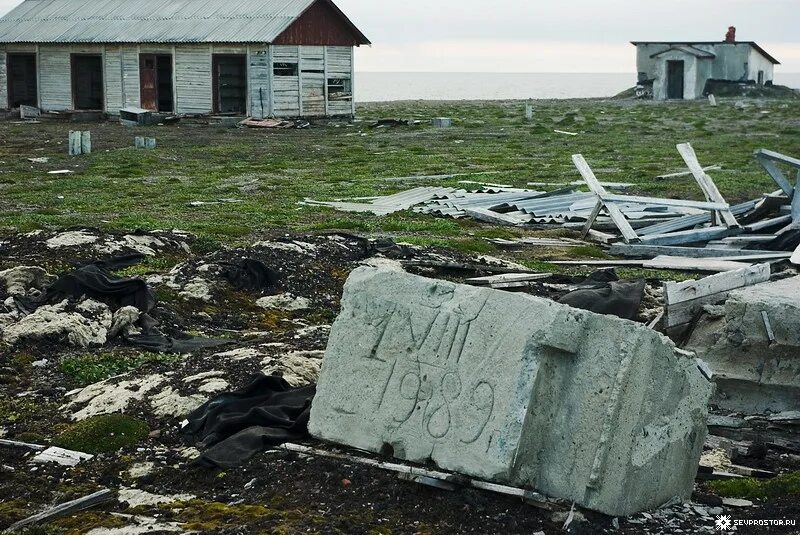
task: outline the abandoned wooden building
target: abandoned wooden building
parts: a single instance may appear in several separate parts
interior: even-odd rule
[[[354,47],[371,43],[331,0],[26,0],[0,20],[0,109],[13,109],[26,104],[47,111],[88,110],[117,114],[121,108],[133,107],[178,114],[236,114],[261,118],[271,116],[281,117],[353,115]]]
[[[718,42],[632,42],[637,48],[638,84],[648,86],[652,85],[652,95],[655,100],[680,99],[697,99],[706,94],[708,81],[771,85],[774,77],[774,66],[781,64],[756,43],[751,41],[736,41],[735,28],[730,27],[724,41]]]

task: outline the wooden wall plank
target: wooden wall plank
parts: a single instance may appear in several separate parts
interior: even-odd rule
[[[193,114],[206,114],[211,113],[213,108],[212,69],[211,45],[183,45],[176,47],[176,85],[175,89],[178,113]]]
[[[39,53],[40,102],[42,110],[62,111],[72,109],[71,59],[69,47],[60,46],[40,46]]]

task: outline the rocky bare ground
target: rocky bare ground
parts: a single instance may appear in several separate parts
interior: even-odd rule
[[[628,519],[611,519],[590,512],[544,511],[514,499],[477,491],[448,492],[402,481],[389,472],[341,461],[273,451],[260,454],[239,468],[215,471],[192,464],[199,451],[181,441],[179,430],[184,416],[214,395],[245,385],[256,372],[282,375],[293,387],[316,382],[331,323],[337,314],[342,287],[350,271],[362,263],[399,266],[407,258],[423,264],[467,263],[497,267],[499,261],[448,251],[408,247],[346,235],[279,236],[239,248],[219,248],[184,232],[116,233],[87,228],[0,236],[0,438],[83,451],[95,456],[74,466],[35,462],[35,450],[0,447],[0,528],[53,505],[109,487],[117,492],[117,501],[28,530],[32,533],[323,533],[527,533],[574,532],[681,533],[712,531],[716,514],[785,518],[798,513],[792,496],[771,500],[758,509],[730,510],[705,495],[704,504],[682,505]],[[139,262],[116,271],[119,275],[144,279],[157,300],[147,317],[134,307],[116,307],[97,299],[66,299],[25,315],[24,304],[37,299],[57,277],[88,263],[125,255],[142,255]],[[189,336],[215,339],[221,344],[183,354],[157,354],[128,344],[125,338],[155,323],[162,334],[179,339]],[[224,273],[245,259],[257,260],[275,273],[273,282],[260,288],[237,288]],[[418,273],[457,280],[476,273],[430,267],[408,267]],[[535,292],[557,298],[568,285],[535,285]],[[648,291],[645,317],[658,307],[658,292]]]

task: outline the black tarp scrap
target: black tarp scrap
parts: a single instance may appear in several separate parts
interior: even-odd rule
[[[236,289],[246,291],[256,291],[263,292],[275,290],[278,286],[280,278],[279,274],[268,267],[261,261],[249,258],[245,258],[235,263],[218,263],[223,269],[220,275],[230,282]]]
[[[314,385],[294,389],[281,377],[258,374],[250,383],[238,390],[220,395],[210,400],[187,416],[187,423],[181,431],[184,441],[202,451],[201,456],[194,462],[202,466],[227,468],[239,465],[258,453],[287,442],[306,438],[311,405],[316,389]]]

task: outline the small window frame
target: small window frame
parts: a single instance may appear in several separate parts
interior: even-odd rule
[[[277,77],[297,77],[299,74],[299,64],[296,62],[273,62],[273,75]]]

